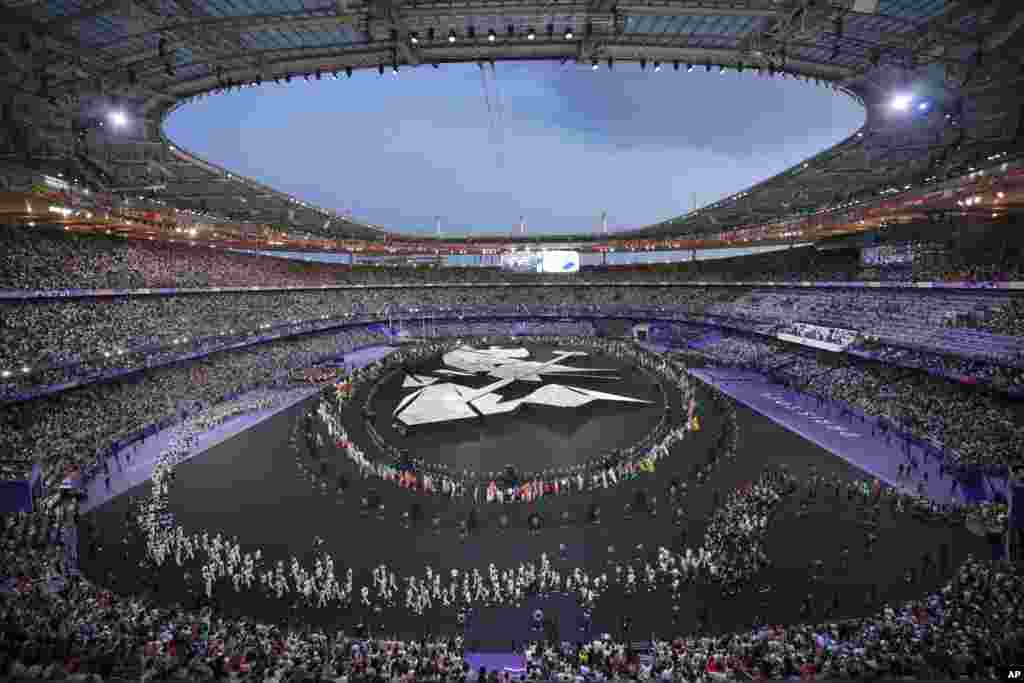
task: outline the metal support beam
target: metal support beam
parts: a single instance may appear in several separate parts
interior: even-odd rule
[[[617,5],[617,9],[620,15],[648,16],[725,16],[748,17],[778,17],[780,13],[779,9],[763,8],[753,8],[749,9],[732,7],[709,7],[706,3],[680,2],[668,2],[664,3],[635,4]]]

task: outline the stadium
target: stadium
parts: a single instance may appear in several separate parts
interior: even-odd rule
[[[1024,8],[1014,0],[630,0],[485,1],[4,0],[0,8],[0,506],[2,510],[0,679],[15,681],[474,681],[1019,680],[1024,662],[1024,403],[1024,238],[1017,232],[1024,207]],[[864,124],[836,144],[745,189],[666,220],[586,233],[433,235],[406,225],[378,225],[206,160],[167,135],[168,118],[201,102],[251,89],[472,65],[487,84],[497,64],[555,63],[591,71],[743,74],[823,88],[862,107]]]

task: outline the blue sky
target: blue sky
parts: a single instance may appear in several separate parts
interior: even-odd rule
[[[434,232],[437,215],[446,234],[510,233],[524,216],[530,233],[592,232],[599,228],[601,211],[607,211],[611,230],[647,225],[689,211],[695,192],[700,206],[743,189],[814,154],[849,135],[863,123],[863,110],[848,98],[828,89],[789,79],[767,79],[748,73],[671,70],[641,72],[637,64],[616,64],[613,72],[570,63],[499,63],[486,91],[477,65],[405,68],[398,74],[358,71],[349,79],[273,84],[208,98],[178,110],[165,125],[171,139],[208,160],[325,207],[351,213],[357,219],[407,232]]]

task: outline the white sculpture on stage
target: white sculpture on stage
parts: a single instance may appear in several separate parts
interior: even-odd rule
[[[415,389],[399,403],[393,414],[395,419],[408,426],[451,421],[512,412],[525,403],[568,408],[577,408],[597,400],[649,404],[646,400],[559,384],[547,384],[521,398],[505,400],[497,391],[516,381],[541,383],[543,377],[555,375],[608,379],[617,379],[613,369],[579,368],[561,364],[565,358],[589,355],[581,351],[555,351],[552,360],[542,362],[526,360],[530,354],[527,349],[492,347],[484,349],[461,346],[444,355],[443,361],[450,369],[437,370],[433,373],[449,377],[487,375],[498,381],[477,389],[450,382],[441,382],[435,377],[407,374],[402,387]]]

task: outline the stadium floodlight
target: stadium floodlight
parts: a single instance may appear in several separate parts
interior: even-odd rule
[[[111,111],[108,117],[112,125],[116,128],[121,128],[127,125],[128,121],[127,115],[121,110]]]
[[[488,41],[491,42],[495,42],[496,40],[496,34],[494,30],[490,29],[488,32]]]
[[[913,101],[912,95],[906,94],[900,94],[893,97],[890,104],[893,109],[897,111],[904,111],[908,110]]]
[[[448,36],[448,42],[451,43],[455,43],[456,41],[456,34],[454,30],[450,30]]]
[[[533,28],[529,28],[527,32],[527,39],[531,41],[535,40],[536,36],[536,34]]]
[[[564,33],[564,38],[567,40],[573,40],[574,36],[574,34],[571,28],[566,28],[566,29]]]

